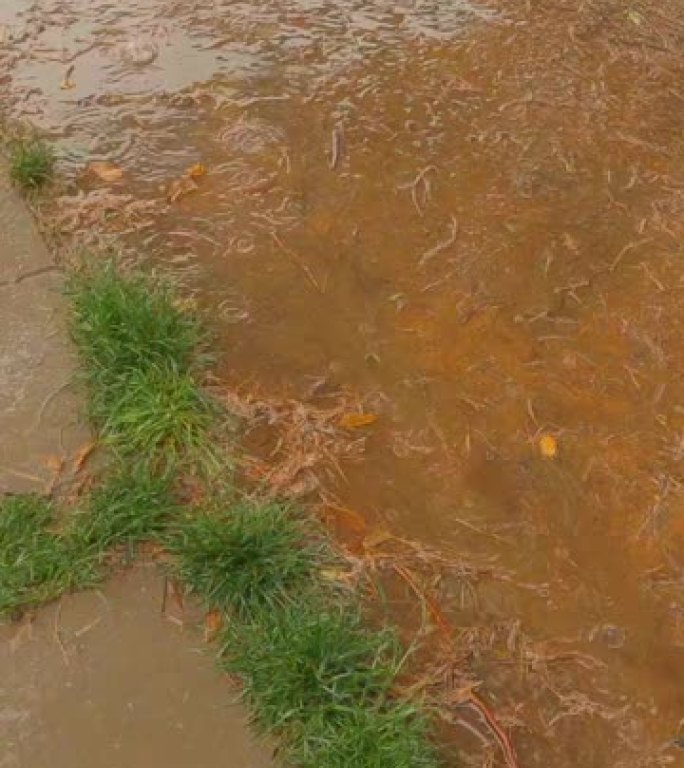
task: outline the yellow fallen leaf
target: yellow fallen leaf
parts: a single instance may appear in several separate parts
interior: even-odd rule
[[[114,182],[120,180],[123,176],[123,170],[119,167],[111,163],[104,161],[89,162],[88,169],[100,179],[106,182]]]
[[[374,414],[370,413],[350,413],[342,416],[337,424],[342,428],[353,429],[368,426],[376,422],[378,417]]]
[[[556,439],[551,434],[544,434],[539,441],[539,448],[541,455],[547,458],[555,458],[557,454],[558,448]]]
[[[187,174],[190,178],[195,179],[200,178],[206,175],[207,171],[206,167],[203,164],[199,163],[194,165],[187,169]]]

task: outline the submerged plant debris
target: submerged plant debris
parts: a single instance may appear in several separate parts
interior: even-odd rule
[[[247,422],[235,468],[251,496],[312,502],[340,539],[344,562],[325,565],[324,578],[338,589],[357,589],[396,624],[406,645],[417,639],[421,648],[401,685],[427,699],[443,716],[447,752],[467,766],[503,764],[640,768],[678,762],[682,696],[678,675],[684,643],[681,507],[683,438],[681,271],[682,213],[682,15],[679,0],[587,0],[378,2],[279,0],[224,4],[201,0],[172,4],[151,0],[121,13],[107,0],[15,3],[2,14],[0,57],[8,74],[4,115],[33,122],[54,141],[65,184],[41,202],[41,218],[55,245],[104,241],[171,273],[182,283],[184,300],[211,317],[216,364],[202,380],[220,408]],[[396,732],[383,716],[359,717],[373,734]],[[206,502],[206,490],[184,477],[182,497]],[[142,399],[148,379],[130,391],[138,413],[155,411]],[[359,414],[378,416],[373,424],[342,427],[342,418]],[[109,181],[87,169],[93,162],[114,165]],[[197,404],[182,391],[183,419]],[[191,420],[189,443],[202,425]]]

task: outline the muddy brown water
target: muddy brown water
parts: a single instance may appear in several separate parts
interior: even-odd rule
[[[453,0],[197,2],[22,2],[1,6],[6,115],[31,120],[56,142],[68,186],[54,226],[109,232],[177,273],[216,322],[220,375],[236,384],[250,382],[265,392],[322,402],[341,391],[380,418],[369,431],[364,461],[344,467],[346,479],[330,489],[344,505],[385,526],[474,566],[496,567],[467,585],[445,584],[441,605],[460,632],[481,691],[510,731],[522,766],[649,766],[684,763],[676,742],[684,712],[684,530],[681,466],[684,450],[682,291],[684,108],[681,8],[674,2],[538,2],[474,5]],[[467,765],[500,758],[486,729],[480,744],[469,723],[454,723],[454,739]],[[121,180],[102,181],[85,167],[91,161],[108,161],[124,171]],[[208,169],[190,194],[178,181],[197,162]],[[556,457],[542,457],[538,441],[547,434],[557,441]],[[60,87],[70,63],[72,87]]]

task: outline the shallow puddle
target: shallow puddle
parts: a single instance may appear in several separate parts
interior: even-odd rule
[[[682,280],[684,113],[682,39],[684,23],[674,2],[536,2],[482,6],[438,0],[399,2],[140,2],[133,9],[98,1],[21,3],[3,11],[9,116],[31,119],[58,143],[69,187],[53,212],[54,227],[111,233],[177,273],[217,324],[220,377],[322,406],[342,396],[380,418],[368,428],[363,461],[345,465],[325,491],[378,525],[436,548],[463,565],[464,580],[441,586],[441,606],[457,630],[465,666],[483,682],[480,690],[511,732],[522,766],[652,766],[684,762],[676,742],[684,712],[684,629],[682,463],[684,455]],[[498,754],[490,733],[465,722],[454,725],[454,739],[474,766]],[[87,168],[93,160],[114,163],[123,176],[110,182]],[[190,180],[187,170],[197,163],[208,172]]]
[[[270,765],[269,751],[252,740],[245,711],[235,703],[236,690],[216,671],[210,651],[191,622],[183,629],[172,615],[179,607],[169,605],[169,616],[161,616],[163,579],[154,566],[140,566],[114,580],[102,590],[68,597],[40,612],[34,620],[0,628],[0,765],[4,768],[114,768],[120,766],[165,766],[169,768],[213,768],[218,764],[236,768],[258,768]]]

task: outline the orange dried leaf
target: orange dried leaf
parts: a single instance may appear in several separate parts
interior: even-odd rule
[[[221,613],[216,610],[214,610],[207,613],[204,618],[204,630],[205,640],[209,641],[215,637],[221,629],[223,625],[223,621]]]
[[[546,458],[555,458],[558,451],[557,441],[551,434],[545,434],[540,439],[538,444],[541,455]]]
[[[376,414],[368,413],[350,413],[342,416],[337,424],[341,427],[348,429],[354,429],[371,425],[376,422],[378,418]]]
[[[89,441],[80,448],[75,457],[73,462],[74,472],[76,473],[80,472],[83,467],[95,448],[96,444],[95,441]]]
[[[201,178],[206,175],[207,171],[206,167],[202,163],[197,163],[187,169],[187,174],[190,178],[195,179]]]
[[[123,177],[123,170],[119,167],[111,163],[104,161],[96,161],[89,163],[88,168],[91,172],[103,181],[110,183],[118,181]]]
[[[366,519],[358,512],[354,510],[345,508],[333,508],[328,511],[335,517],[337,522],[342,530],[357,535],[364,534],[368,527]]]

